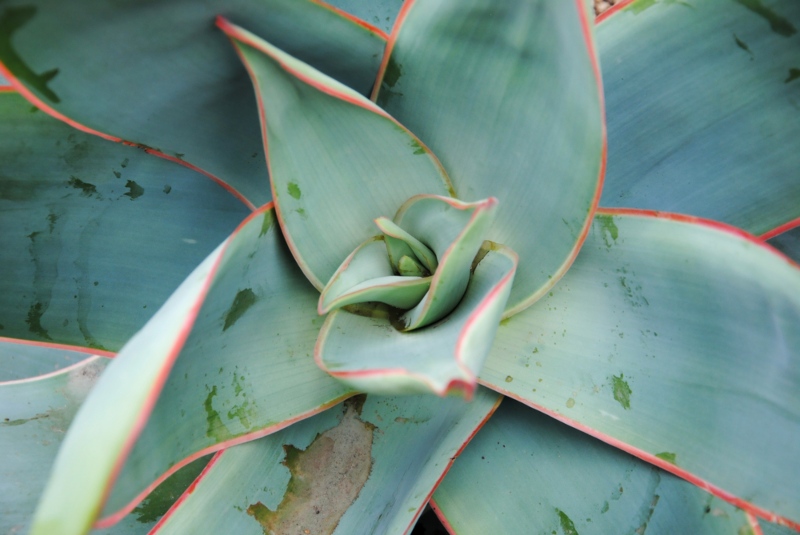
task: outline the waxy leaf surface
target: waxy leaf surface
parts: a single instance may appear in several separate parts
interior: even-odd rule
[[[89,349],[51,344],[47,344],[7,338],[0,338],[0,382],[20,380],[51,373],[78,363],[87,358],[87,351],[94,351]],[[112,355],[106,352],[90,353],[108,356]]]
[[[655,217],[651,214],[614,214],[598,214],[586,243],[571,270],[547,298],[499,327],[494,347],[481,374],[481,382],[563,420],[667,470],[696,483],[762,516],[775,514],[797,522],[800,518],[800,487],[795,476],[800,469],[794,447],[800,434],[800,268],[762,243],[730,228],[676,216]]]
[[[0,336],[84,346],[117,351],[152,315],[180,283],[250,212],[243,204],[205,176],[184,167],[78,131],[36,110],[17,93],[0,92],[0,229],[0,253],[3,269],[0,279]]]
[[[258,113],[247,76],[223,34],[212,25],[215,17],[221,14],[243,23],[292,53],[365,93],[371,89],[385,41],[381,33],[343,17],[321,3],[309,0],[268,0],[256,2],[245,0],[217,0],[211,1],[173,0],[142,5],[138,2],[28,0],[4,2],[0,8],[0,62],[41,104],[89,128],[110,136],[150,147],[173,158],[184,160],[227,182],[257,207],[269,200],[269,186],[259,134]]]
[[[317,293],[296,267],[282,240],[269,206],[253,214],[234,234],[198,267],[147,325],[124,347],[93,392],[70,430],[39,511],[37,528],[47,533],[49,522],[58,522],[64,533],[79,533],[93,522],[118,469],[122,469],[102,513],[101,525],[110,524],[132,509],[166,474],[209,452],[267,434],[331,405],[352,391],[319,370],[311,358],[321,319],[316,314]]]
[[[353,15],[383,30],[388,34],[391,30],[397,15],[403,3],[403,0],[372,0],[368,2],[364,2],[360,0],[331,0],[328,3]]]
[[[698,2],[658,2],[639,0],[599,23],[596,32],[603,68],[609,141],[608,172],[600,205],[674,211],[726,222],[759,235],[800,216],[800,53],[800,3],[793,0],[749,0]]]
[[[57,452],[72,419],[108,362],[106,358],[83,353],[84,360],[51,374],[25,380],[0,382],[0,532],[5,533],[27,532],[37,502],[45,486]],[[8,351],[14,342],[2,341],[0,345],[3,352]],[[55,358],[64,354],[60,349],[48,348]]]
[[[437,323],[416,331],[401,332],[392,325],[391,313],[376,309],[359,316],[341,309],[329,313],[320,332],[315,357],[321,367],[334,376],[360,390],[384,393],[409,393],[432,392],[442,396],[452,391],[457,391],[469,397],[476,387],[476,378],[490,348],[512,284],[517,264],[517,257],[510,249],[487,242],[485,256],[475,268],[462,300],[450,314]]]
[[[220,25],[233,40],[252,76],[260,106],[272,186],[279,218],[290,246],[306,276],[321,290],[345,258],[364,240],[377,234],[373,220],[381,216],[393,216],[404,202],[414,195],[426,193],[448,195],[450,191],[448,178],[436,159],[414,136],[369,100],[255,36],[223,21]]]
[[[695,486],[512,400],[506,400],[465,449],[434,494],[435,504],[453,530],[460,535],[495,533],[558,533],[566,535],[593,533],[664,533],[697,535],[751,533],[746,513]]]
[[[604,150],[604,132],[600,91],[595,68],[589,15],[584,1],[540,1],[451,0],[436,2],[420,0],[406,1],[389,42],[376,101],[427,144],[440,159],[451,178],[458,198],[468,202],[496,196],[501,205],[487,239],[509,246],[520,255],[520,269],[507,306],[509,314],[521,309],[543,294],[563,274],[580,246],[599,194]]]
[[[480,389],[471,403],[453,398],[444,400],[430,396],[400,397],[360,396],[275,434],[225,451],[180,506],[171,512],[157,533],[161,535],[206,531],[259,535],[266,532],[287,533],[405,533],[413,525],[436,485],[452,463],[453,459],[499,403],[500,396],[486,389]]]

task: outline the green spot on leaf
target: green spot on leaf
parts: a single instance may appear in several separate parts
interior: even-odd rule
[[[789,20],[763,5],[761,0],[734,0],[766,20],[769,24],[772,31],[785,37],[789,37],[796,33],[796,29]]]
[[[117,179],[121,178],[121,172],[114,170],[112,170],[112,171],[114,175]]]
[[[421,155],[426,154],[425,148],[424,148],[416,138],[412,138],[411,141],[411,146],[415,149],[413,153],[413,154],[417,155]]]
[[[88,183],[83,181],[77,177],[71,176],[67,183],[70,186],[81,191],[81,195],[88,198],[93,195],[97,195],[99,196],[95,185]]]
[[[223,332],[236,323],[252,305],[256,303],[257,297],[250,288],[246,288],[237,293],[225,317],[223,328]]]
[[[513,377],[509,375],[509,376],[506,377],[505,380],[506,383],[510,383],[513,382]]]
[[[391,88],[396,84],[402,74],[402,66],[396,62],[394,58],[390,56],[383,78],[382,83]]]
[[[133,509],[132,514],[137,515],[137,522],[149,524],[155,522],[166,513],[166,512],[199,475],[211,459],[210,455],[193,461],[170,476],[145,498],[140,505]]]
[[[265,212],[262,220],[262,224],[260,232],[259,237],[266,235],[274,222],[272,214],[272,211]]]
[[[123,195],[128,196],[132,201],[142,196],[144,192],[144,188],[139,185],[134,181],[128,180],[125,186],[129,191]]]
[[[630,409],[630,397],[632,392],[628,384],[624,379],[624,374],[620,374],[620,377],[612,376],[613,392],[614,399],[620,403],[625,410]]]
[[[570,518],[562,511],[560,509],[556,509],[558,514],[561,528],[563,535],[579,535],[578,532]]]
[[[800,78],[800,68],[796,68],[794,67],[789,69],[789,73],[787,78],[784,81],[784,83],[789,83],[799,78]]]
[[[166,194],[168,194],[170,193],[172,189],[170,185],[165,185],[162,191]]]
[[[289,182],[287,188],[288,193],[295,199],[300,199],[302,194],[301,190],[297,184],[293,182]]]
[[[596,219],[600,226],[604,242],[609,249],[612,245],[612,242],[616,242],[619,232],[612,215],[597,215]]]
[[[655,455],[658,458],[668,462],[672,464],[676,464],[676,454],[672,452],[662,452]]]
[[[213,407],[213,399],[217,394],[216,386],[213,386],[204,403],[204,407],[206,412],[207,428],[206,435],[210,438],[215,439],[218,443],[235,437],[233,436],[222,421],[217,411]]]
[[[566,403],[566,407],[569,408],[570,408],[574,407],[575,403],[575,399],[570,397],[567,401]]]
[[[752,56],[753,54],[748,45],[743,41],[735,34],[733,34],[734,39],[737,46]]]
[[[28,325],[29,331],[46,340],[52,340],[46,329],[43,328],[41,324],[41,319],[47,308],[40,302],[36,302],[31,305],[27,314],[27,317],[25,321]]]

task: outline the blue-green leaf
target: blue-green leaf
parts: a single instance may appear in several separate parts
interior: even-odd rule
[[[117,351],[150,317],[182,281],[250,212],[243,204],[205,176],[184,167],[78,131],[34,109],[17,93],[0,92],[0,258],[3,266],[0,281],[0,336],[84,346]]]
[[[351,394],[352,390],[319,370],[313,360],[313,348],[321,320],[316,316],[317,293],[295,265],[282,240],[271,210],[268,206],[252,216],[190,275],[164,306],[121,351],[85,403],[68,434],[39,507],[34,533],[48,533],[57,524],[62,533],[82,533],[101,513],[104,525],[122,517],[166,476],[192,460],[213,451],[265,435],[316,412]],[[106,492],[117,481],[106,500]]]
[[[400,321],[395,312],[376,307],[367,307],[356,311],[359,315],[339,309],[329,314],[320,332],[315,356],[320,366],[334,376],[357,389],[374,393],[408,393],[431,392],[443,396],[451,392],[471,396],[476,386],[477,375],[491,346],[516,271],[517,257],[510,249],[487,242],[485,255],[475,268],[463,298],[456,308],[441,321],[422,329],[404,332],[394,326]]]
[[[518,403],[507,399],[459,457],[434,495],[435,504],[454,532],[463,535],[495,533],[558,533],[563,535],[624,533],[635,534],[655,533],[670,534],[750,534],[750,524],[745,513],[695,486]]]
[[[520,255],[520,269],[509,299],[507,316],[523,308],[545,293],[567,269],[582,243],[599,195],[604,149],[604,131],[600,91],[586,1],[519,0],[503,2],[492,0],[406,0],[388,45],[376,101],[432,149],[449,173],[459,199],[469,202],[495,196],[501,203],[488,239],[509,246]]]
[[[413,195],[426,193],[449,195],[449,181],[438,161],[411,133],[366,98],[246,31],[222,21],[220,25],[233,40],[252,76],[259,102],[272,184],[278,215],[289,245],[306,275],[315,286],[321,289],[348,255],[361,243],[376,233],[373,220],[381,216],[391,216]]]
[[[782,233],[768,240],[768,243],[792,259],[796,262],[800,263],[800,225],[791,230]]]
[[[609,150],[607,175],[601,202],[603,206],[666,210],[724,221],[759,235],[800,216],[800,122],[797,115],[800,108],[800,3],[794,0],[750,0],[698,2],[659,2],[640,0],[602,21],[596,29],[607,99]]]
[[[173,0],[144,4],[137,2],[26,0],[0,6],[0,24],[3,28],[0,61],[38,104],[80,123],[83,127],[151,148],[170,157],[190,163],[227,182],[255,206],[268,202],[270,195],[262,145],[259,140],[258,113],[247,76],[224,35],[212,25],[219,13],[244,24],[325,72],[366,93],[371,89],[385,40],[379,32],[341,16],[321,2],[309,0],[215,0],[211,1]]]
[[[800,460],[791,445],[800,441],[800,269],[769,247],[735,229],[686,217],[611,212],[596,216],[591,234],[571,270],[549,296],[500,327],[494,347],[481,374],[481,382],[508,394],[699,485],[757,515],[800,521],[800,487],[795,476],[800,470]]]
[[[106,358],[99,356],[90,356],[84,353],[84,360],[47,375],[16,381],[0,382],[0,532],[7,533],[27,532],[38,499],[45,485],[56,454],[72,419],[108,362]],[[54,357],[62,356],[63,352],[57,349],[50,349]],[[2,342],[4,350],[10,342]]]
[[[337,407],[263,439],[226,450],[180,506],[170,514],[158,532],[162,534],[205,532],[261,535],[265,533],[332,533],[344,535],[367,533],[407,533],[417,518],[432,492],[458,452],[496,407],[500,397],[486,389],[480,389],[470,404],[458,399],[440,399],[429,396],[388,398],[376,396],[356,397]]]

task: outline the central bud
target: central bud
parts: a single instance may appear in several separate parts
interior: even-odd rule
[[[349,305],[374,302],[382,303],[400,311],[399,320],[394,323],[401,330],[408,331],[420,328],[440,320],[452,311],[461,300],[468,285],[473,264],[492,222],[497,204],[495,197],[469,204],[446,196],[420,195],[411,198],[400,208],[392,220],[382,216],[374,221],[383,234],[369,239],[357,247],[333,275],[321,294],[318,309],[321,314]]]

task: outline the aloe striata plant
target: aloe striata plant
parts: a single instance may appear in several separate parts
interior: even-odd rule
[[[794,0],[625,0],[594,21],[588,0],[335,0],[228,0],[143,2],[0,0],[0,256],[0,497],[0,532],[41,534],[122,533],[408,533],[428,503],[450,533],[727,533],[741,535],[800,531],[800,266],[800,4]]]

